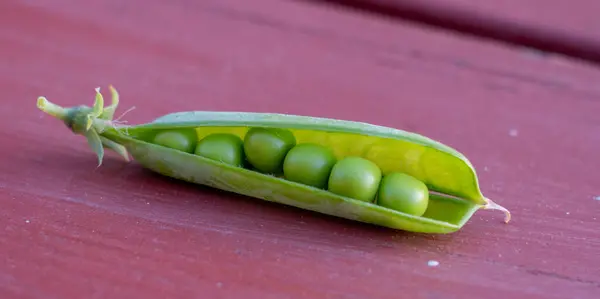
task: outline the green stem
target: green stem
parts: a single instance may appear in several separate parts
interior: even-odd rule
[[[37,101],[37,107],[41,110],[48,114],[60,119],[60,120],[65,121],[67,117],[67,110],[64,108],[50,102],[44,97],[39,97]]]

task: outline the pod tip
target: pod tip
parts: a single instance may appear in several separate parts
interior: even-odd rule
[[[494,202],[488,198],[485,198],[485,199],[487,203],[483,207],[484,209],[495,210],[499,210],[503,212],[505,216],[504,218],[504,222],[507,223],[509,223],[511,219],[511,214],[509,210],[498,204]]]

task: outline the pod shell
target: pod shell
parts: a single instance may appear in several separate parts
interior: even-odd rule
[[[445,145],[415,133],[364,123],[349,121],[282,114],[237,112],[194,111],[167,114],[150,123],[123,128],[118,131],[109,130],[103,134],[126,147],[137,162],[147,168],[167,176],[248,196],[348,219],[406,231],[429,233],[451,233],[461,228],[479,208],[486,203],[480,191],[475,171],[468,160],[459,152]],[[371,142],[366,148],[373,150],[373,146],[385,141],[379,150],[392,149],[395,153],[388,152],[386,158],[392,164],[397,160],[406,159],[406,153],[419,153],[421,162],[430,163],[430,172],[411,172],[414,168],[406,167],[403,171],[420,179],[434,192],[430,194],[430,212],[418,217],[395,211],[373,204],[336,195],[330,192],[246,169],[228,165],[195,155],[177,151],[144,141],[143,136],[157,130],[192,127],[202,130],[220,132],[229,128],[241,129],[255,127],[287,128],[301,133],[299,137],[320,136],[318,142],[333,149],[350,146],[362,138],[362,142]],[[333,140],[336,133],[348,134],[345,140]],[[381,164],[382,170],[396,171]],[[368,157],[371,151],[364,151],[360,155]]]

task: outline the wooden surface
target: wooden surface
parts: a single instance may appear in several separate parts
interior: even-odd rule
[[[182,1],[57,0],[52,2],[0,1],[2,60],[0,66],[0,84],[3,100],[1,116],[0,211],[0,298],[410,298],[596,298],[600,291],[600,183],[598,154],[600,150],[600,69],[556,56],[541,56],[500,44],[434,31],[380,18],[296,1]],[[135,163],[125,164],[113,154],[96,170],[96,159],[84,140],[34,106],[40,94],[61,105],[92,104],[94,87],[114,84],[121,93],[121,113],[132,106],[137,107],[124,118],[131,123],[147,122],[165,113],[188,110],[228,110],[282,112],[364,121],[415,131],[447,143],[466,154],[479,171],[483,192],[513,212],[513,222],[504,225],[501,212],[480,211],[460,232],[449,235],[418,235],[360,224],[171,180],[144,170]],[[427,266],[430,259],[440,262],[437,267]]]
[[[600,9],[600,2],[593,0],[502,0],[490,1],[460,0],[313,0],[313,2],[333,3],[352,8],[425,24],[470,34],[481,37],[494,39],[518,45],[534,48],[543,51],[555,52],[580,58],[600,65],[600,19],[597,14]]]

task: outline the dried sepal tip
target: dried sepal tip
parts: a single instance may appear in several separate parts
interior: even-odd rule
[[[93,107],[92,115],[96,118],[100,117],[102,114],[104,106],[104,100],[102,95],[100,92],[100,87],[98,87],[94,90],[96,91],[95,101]]]
[[[111,105],[105,107],[102,113],[99,117],[100,118],[106,120],[112,120],[114,117],[114,115],[119,104],[119,95],[116,89],[111,85],[108,86],[109,90],[111,94]]]

